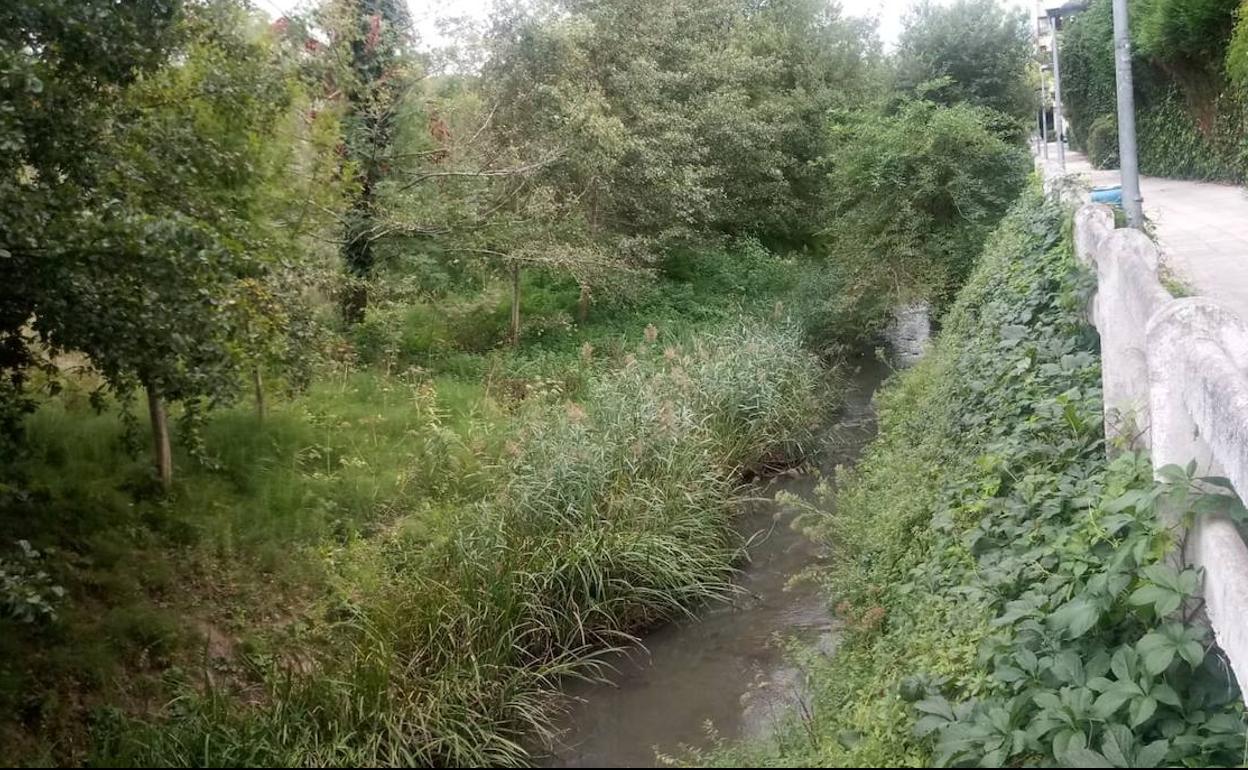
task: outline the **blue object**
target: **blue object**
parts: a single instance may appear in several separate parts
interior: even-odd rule
[[[1091,202],[1106,203],[1118,206],[1122,206],[1122,193],[1120,184],[1111,186],[1094,187],[1091,192]]]

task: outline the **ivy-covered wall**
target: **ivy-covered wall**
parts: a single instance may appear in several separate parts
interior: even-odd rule
[[[1243,182],[1248,176],[1248,16],[1240,0],[1130,0],[1130,11],[1140,164],[1143,173],[1160,176]],[[1116,163],[1115,84],[1113,53],[1111,0],[1092,0],[1087,10],[1066,19],[1061,43],[1064,103],[1071,123],[1071,142],[1088,151],[1095,161]],[[1096,123],[1114,130],[1092,131]]]

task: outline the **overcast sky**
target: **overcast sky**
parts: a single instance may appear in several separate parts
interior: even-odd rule
[[[477,19],[485,19],[488,15],[493,0],[408,0],[422,43],[436,47],[444,42],[438,33],[436,20],[441,17],[466,16]],[[900,34],[902,17],[915,0],[841,0],[841,6],[848,15],[875,17],[878,21],[880,36],[886,47],[891,48]],[[311,0],[252,0],[260,7],[277,16],[292,9],[306,6]],[[1030,8],[1032,4],[1029,0],[1002,0],[1008,4]]]

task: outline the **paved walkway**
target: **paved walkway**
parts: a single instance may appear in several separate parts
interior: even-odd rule
[[[1166,267],[1198,294],[1209,296],[1227,303],[1244,317],[1248,319],[1248,191],[1241,187],[1215,183],[1187,181],[1145,176],[1140,179],[1145,217],[1150,221]],[[1121,178],[1117,170],[1093,170],[1083,154],[1066,150],[1067,172],[1085,176],[1092,185],[1118,184]],[[1049,144],[1049,165],[1056,166],[1056,145]]]

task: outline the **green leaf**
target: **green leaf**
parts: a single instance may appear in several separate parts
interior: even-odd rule
[[[1087,686],[1093,690],[1099,692],[1104,692],[1110,689],[1114,686],[1114,682],[1102,676],[1098,676],[1089,679]]]
[[[1129,715],[1130,723],[1133,728],[1137,727],[1147,720],[1155,713],[1157,706],[1157,702],[1154,698],[1147,696],[1133,700],[1129,708]]]
[[[1162,739],[1153,742],[1143,747],[1136,753],[1132,766],[1139,768],[1151,768],[1160,766],[1169,750],[1169,740]]]
[[[1057,694],[1050,691],[1047,691],[1038,693],[1033,696],[1033,700],[1040,708],[1059,712],[1062,708],[1062,704]]]
[[[1132,593],[1128,600],[1130,604],[1138,606],[1153,604],[1155,613],[1159,617],[1164,617],[1175,611],[1181,604],[1184,595],[1166,586],[1151,584],[1143,586]]]
[[[1122,724],[1114,724],[1107,728],[1102,744],[1102,753],[1115,767],[1127,768],[1132,766],[1131,757],[1134,744],[1134,738],[1130,730]]]
[[[1068,751],[1061,760],[1067,767],[1086,768],[1110,768],[1115,767],[1108,759],[1096,751],[1085,748],[1075,748]]]
[[[1198,667],[1202,663],[1206,653],[1204,647],[1200,642],[1189,640],[1181,645],[1178,649],[1179,655],[1194,668]]]
[[[917,720],[913,728],[913,734],[917,737],[922,737],[951,724],[949,720],[940,716],[929,714]]]
[[[1181,707],[1181,701],[1179,695],[1169,684],[1164,682],[1154,685],[1149,695],[1160,703],[1176,707]]]
[[[1082,598],[1077,598],[1068,602],[1053,613],[1051,620],[1057,627],[1066,629],[1071,639],[1076,639],[1082,636],[1096,624],[1101,614],[1100,610],[1089,600]]]
[[[1162,674],[1170,665],[1178,649],[1170,638],[1158,632],[1150,632],[1137,643],[1137,648],[1141,655],[1145,670],[1152,675]]]
[[[1093,715],[1102,720],[1107,720],[1125,703],[1134,697],[1134,693],[1116,687],[1097,697],[1092,709]]]
[[[1005,683],[1013,683],[1024,679],[1028,676],[1024,672],[1016,668],[1009,666],[998,666],[993,673],[996,678]]]
[[[935,715],[943,718],[948,721],[953,721],[955,718],[952,708],[946,699],[940,696],[933,696],[913,704],[916,709],[927,714]]]

